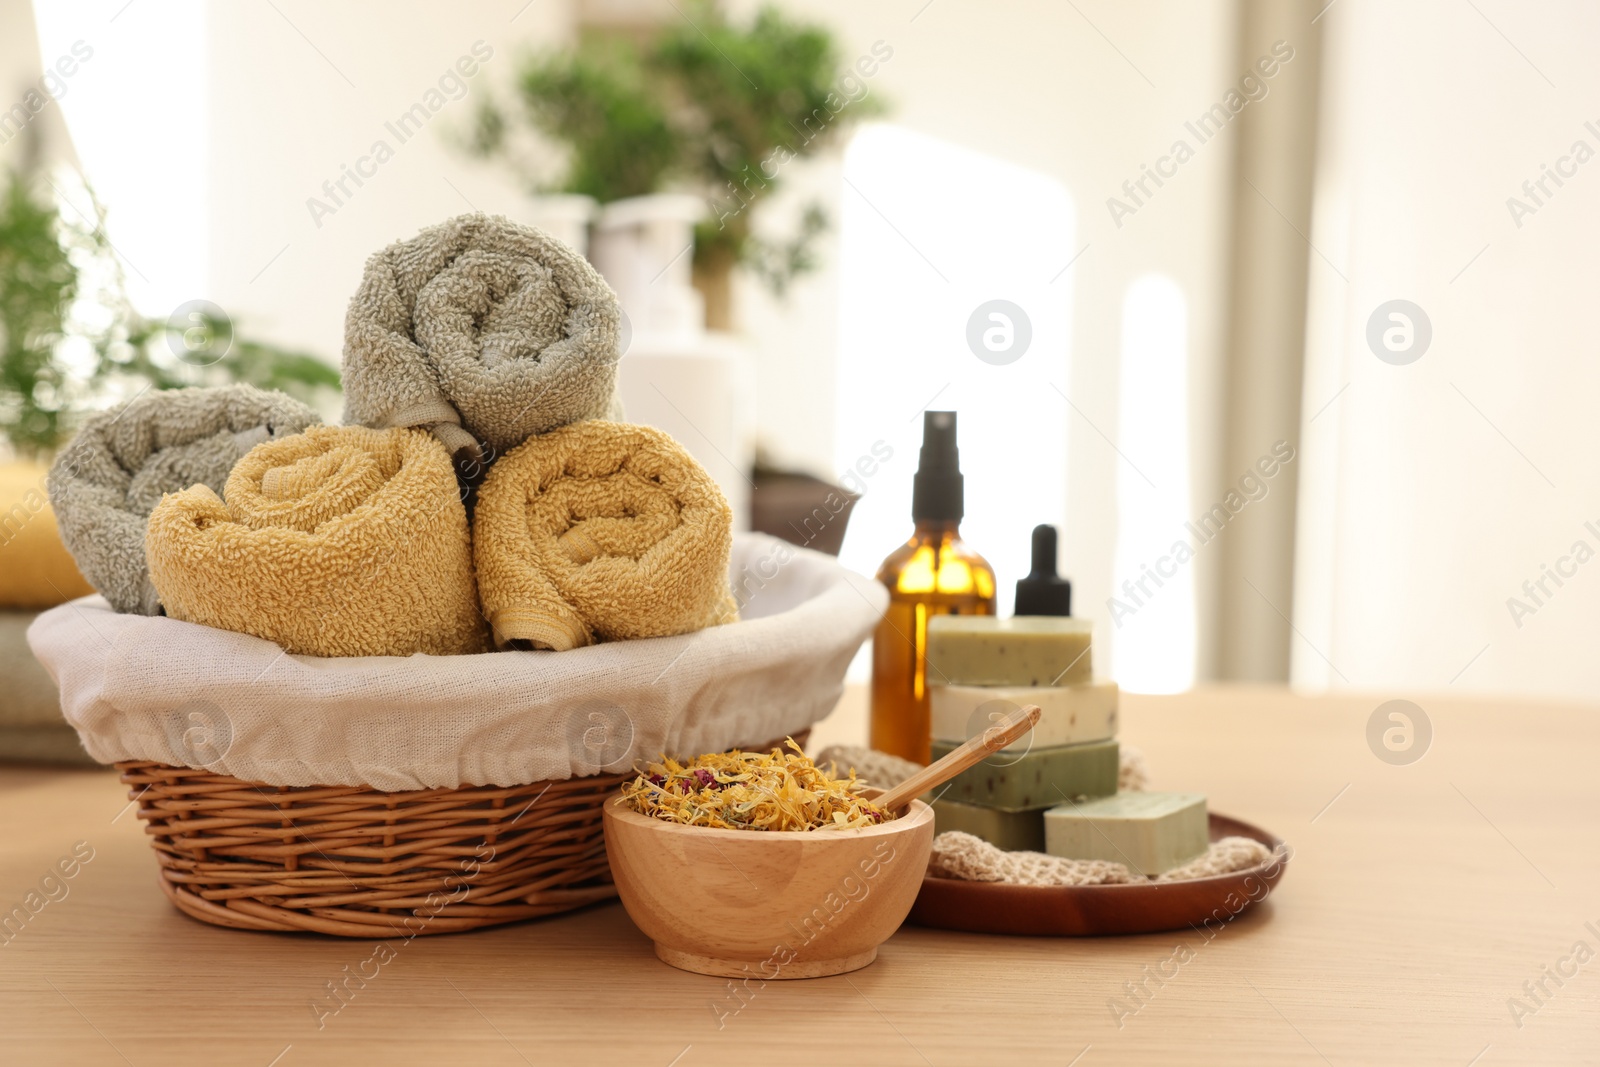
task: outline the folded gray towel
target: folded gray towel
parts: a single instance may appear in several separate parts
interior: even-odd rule
[[[120,612],[158,615],[159,599],[148,577],[145,554],[146,519],[164,494],[203,484],[220,493],[235,462],[257,443],[299,432],[321,420],[309,407],[284,394],[241,384],[215,388],[192,388],[146,393],[90,418],[52,466],[48,479],[49,494],[63,541],[86,579]]]
[[[591,265],[567,245],[533,228],[481,213],[454,218],[372,255],[347,313],[343,373],[347,422],[375,427],[422,426],[430,428],[463,466],[479,466],[531,437],[583,419],[622,416],[614,402],[620,314],[615,295]]]

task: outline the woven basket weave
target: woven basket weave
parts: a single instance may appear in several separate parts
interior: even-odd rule
[[[478,787],[387,793],[355,787],[284,787],[256,785],[206,771],[145,762],[118,763],[158,857],[162,889],[186,914],[216,925],[252,930],[303,931],[350,937],[406,936],[456,932],[562,912],[615,896],[604,848],[599,812],[624,776],[598,776],[504,788]]]
[[[387,792],[349,786],[291,787],[255,784],[207,771],[143,761],[117,763],[157,855],[161,888],[181,911],[204,922],[240,929],[314,933],[361,938],[451,933],[560,913],[615,897],[602,831],[602,806],[630,774],[592,776],[509,787],[474,787]],[[793,734],[803,745],[810,730]]]

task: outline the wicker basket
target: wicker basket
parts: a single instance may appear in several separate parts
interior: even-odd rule
[[[628,775],[603,775],[514,786],[384,792],[358,787],[285,787],[255,784],[202,770],[132,760],[117,765],[157,855],[161,888],[180,910],[201,921],[238,929],[307,932],[360,938],[451,933],[560,913],[616,896],[602,835],[601,807]],[[809,730],[794,735],[802,745]]]
[[[882,584],[844,569],[835,559],[757,533],[735,536],[729,583],[742,599],[741,622],[675,637],[608,643],[560,654],[500,654],[392,659],[294,657],[268,641],[163,617],[115,613],[102,597],[86,598],[43,612],[29,628],[29,645],[60,686],[62,712],[94,759],[120,768],[159,859],[161,885],[177,907],[197,919],[233,928],[363,937],[452,932],[557,913],[613,897],[600,820],[603,804],[634,760],[663,751],[699,753],[750,738],[796,736],[831,712],[847,668],[888,602]]]
[[[159,860],[161,887],[178,908],[197,919],[227,927],[365,937],[456,932],[562,912],[614,896],[601,832],[600,807],[623,777],[600,776],[503,788],[479,787],[387,793],[355,787],[282,787],[257,785],[205,771],[144,762],[118,763]]]

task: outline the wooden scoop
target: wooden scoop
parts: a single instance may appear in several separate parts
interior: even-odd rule
[[[1000,720],[983,732],[875,799],[873,803],[888,812],[897,812],[908,805],[912,799],[954,777],[1026,734],[1038,721],[1042,714],[1040,706],[1027,705]]]

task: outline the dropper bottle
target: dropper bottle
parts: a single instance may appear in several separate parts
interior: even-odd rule
[[[874,636],[870,718],[870,747],[924,764],[930,760],[930,729],[926,645],[928,619],[939,614],[992,615],[996,613],[996,579],[991,565],[961,540],[959,526],[964,514],[964,480],[960,471],[954,411],[926,411],[923,442],[913,488],[912,516],[913,536],[884,560],[876,576],[888,589],[891,603]]]
[[[1016,583],[1014,610],[1015,616],[1071,616],[1071,584],[1057,573],[1058,535],[1054,525],[1042,524],[1035,527],[1032,533],[1030,573]]]

